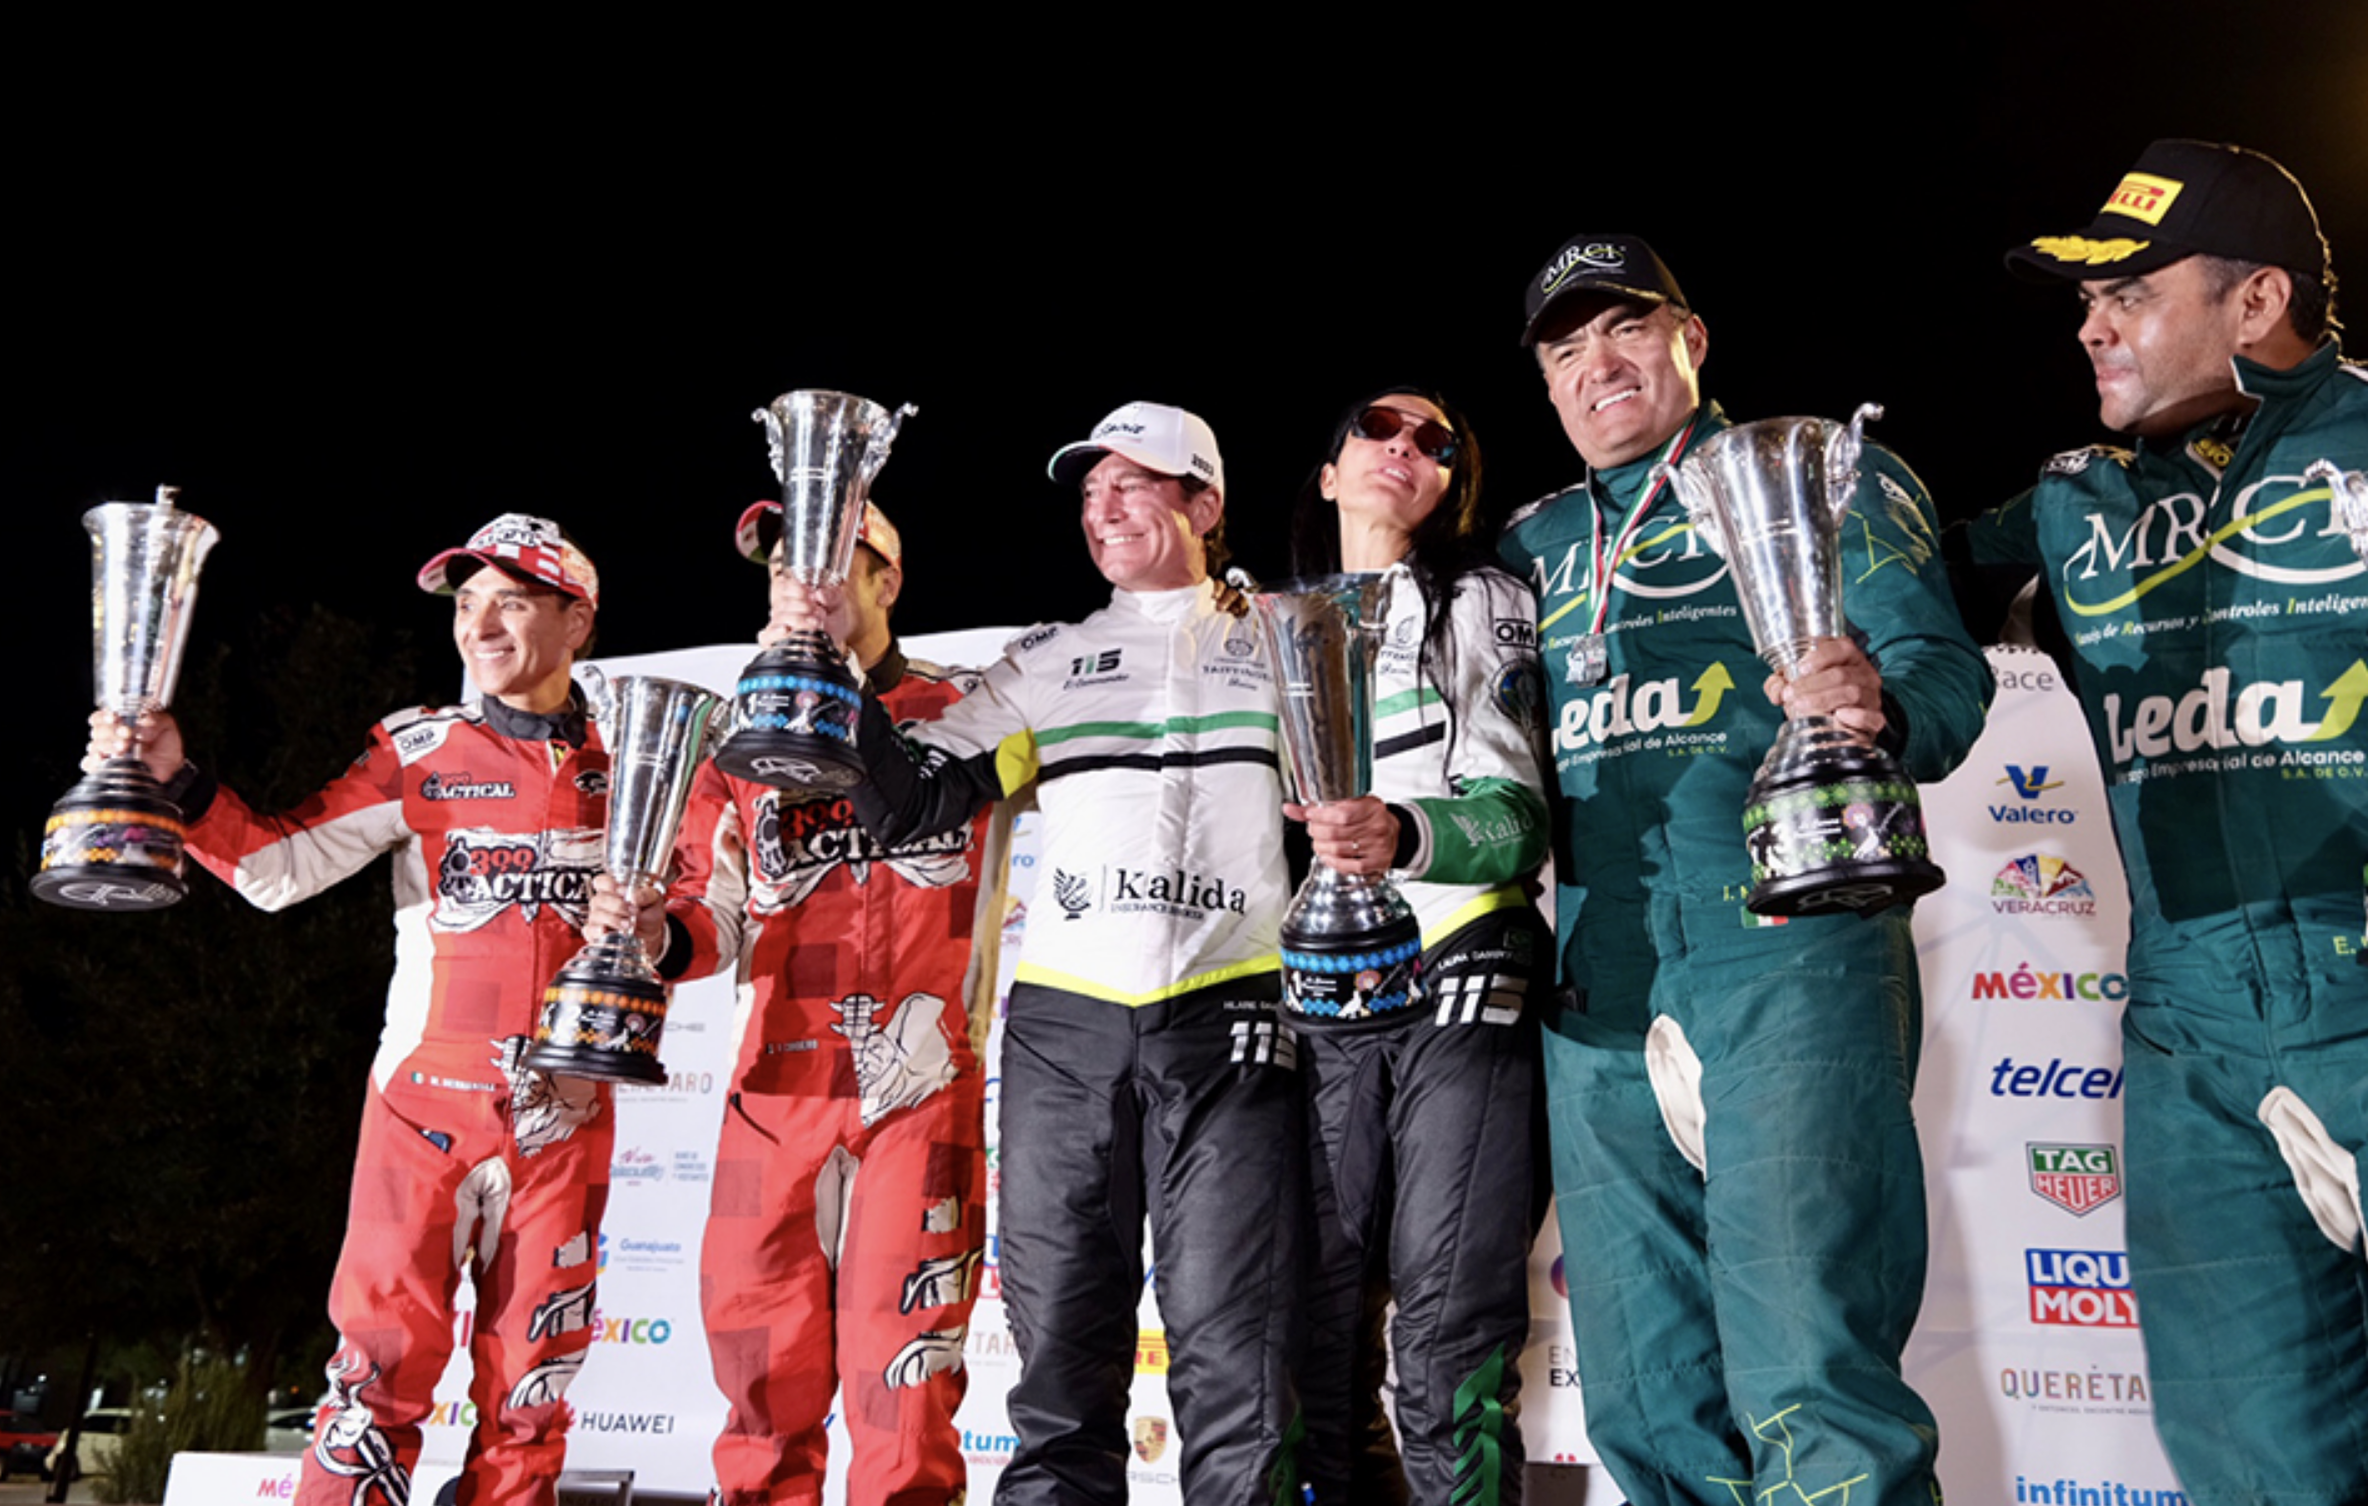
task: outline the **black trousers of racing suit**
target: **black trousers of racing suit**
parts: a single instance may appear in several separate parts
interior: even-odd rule
[[[1274,1500],[1291,1467],[1284,1441],[1295,1414],[1289,1374],[1305,1215],[1300,1093],[1292,1037],[1276,1023],[1277,976],[1269,973],[1133,1008],[1024,982],[1010,992],[1000,1083],[1000,1239],[1003,1292],[1023,1367],[1007,1408],[1020,1442],[995,1494],[1003,1506],[1118,1506],[1128,1498],[1126,1414],[1136,1361],[1144,1220],[1148,1216],[1186,1503],[1215,1506]]]
[[[1299,1375],[1308,1428],[1300,1469],[1319,1506],[1396,1506],[1482,1499],[1520,1506],[1525,1458],[1517,1418],[1519,1359],[1530,1332],[1528,1256],[1550,1199],[1539,1022],[1528,1002],[1550,928],[1526,905],[1486,915],[1439,942],[1423,959],[1424,998],[1395,1018],[1301,1025],[1300,1053],[1308,1088],[1316,1260],[1308,1298],[1310,1334]],[[1386,1369],[1382,1323],[1394,1296],[1388,1346],[1396,1361],[1395,1439],[1378,1397]]]

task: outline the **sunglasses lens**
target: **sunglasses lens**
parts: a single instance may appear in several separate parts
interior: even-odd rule
[[[1448,464],[1456,452],[1457,442],[1451,430],[1432,420],[1416,418],[1386,406],[1376,405],[1362,410],[1352,422],[1352,429],[1359,437],[1376,442],[1385,442],[1411,426],[1411,438],[1418,452],[1437,463]]]

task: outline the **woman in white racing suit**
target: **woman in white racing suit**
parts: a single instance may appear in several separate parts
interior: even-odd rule
[[[1422,922],[1421,986],[1404,1006],[1351,1019],[1293,1012],[1308,1089],[1317,1255],[1300,1392],[1308,1426],[1301,1471],[1320,1503],[1520,1501],[1523,1456],[1516,1416],[1519,1354],[1528,1336],[1527,1254],[1545,1207],[1537,1019],[1525,1005],[1534,983],[1550,983],[1550,933],[1524,888],[1547,849],[1537,717],[1541,691],[1531,590],[1491,564],[1479,534],[1480,457],[1465,420],[1436,393],[1394,387],[1352,407],[1335,428],[1329,456],[1303,490],[1293,528],[1296,573],[1385,572],[1388,597],[1376,667],[1373,795],[1285,812],[1306,821],[1317,860],[1345,873],[1392,873]],[[1382,1319],[1393,1297],[1396,1441],[1380,1406]]]

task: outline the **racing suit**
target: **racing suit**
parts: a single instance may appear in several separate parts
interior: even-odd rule
[[[1989,577],[2045,574],[2105,780],[2131,891],[2130,989],[2124,1015],[2127,1237],[2160,1437],[2192,1501],[2368,1500],[2368,1308],[2357,1210],[2358,1154],[2368,1139],[2368,973],[2361,948],[2363,863],[2368,863],[2368,726],[2356,716],[2368,694],[2368,571],[2345,538],[2325,485],[2301,479],[2311,460],[2368,469],[2368,380],[2329,343],[2290,371],[2235,360],[2237,383],[2260,407],[2130,451],[2097,448],[2056,456],[2031,491],[1968,526],[1964,561]]]
[[[726,1506],[822,1500],[832,1391],[838,1389],[853,1455],[846,1498],[856,1506],[958,1501],[966,1479],[955,1415],[965,1391],[962,1350],[984,1250],[983,1086],[970,1032],[991,1015],[997,918],[978,914],[1001,895],[987,817],[886,851],[871,840],[845,799],[805,801],[726,775],[710,761],[696,775],[678,848],[682,869],[668,908],[689,938],[692,976],[737,965],[736,1057],[702,1250],[702,1304],[717,1381],[732,1408],[714,1455]],[[869,686],[897,720],[929,719],[961,696],[961,684],[939,667],[906,660],[894,642],[869,673]]]
[[[392,852],[397,962],[365,1110],[345,1240],[329,1300],[340,1343],[327,1368],[332,1395],[305,1460],[297,1499],[315,1506],[402,1505],[420,1446],[420,1428],[455,1341],[454,1298],[462,1270],[473,1272],[477,1301],[470,1339],[476,1421],[467,1452],[463,1498],[482,1503],[552,1502],[564,1454],[565,1392],[592,1341],[597,1228],[606,1198],[614,1124],[607,1089],[573,1078],[560,1085],[514,1064],[530,1037],[544,986],[582,944],[578,931],[601,859],[609,762],[579,707],[541,717],[488,698],[468,706],[404,712],[379,723],[362,758],[318,793],[283,815],[263,816],[192,768],[189,852],[258,907],[276,909],[321,891]]]
[[[1854,1501],[1930,1503],[1937,1436],[1930,1411],[1901,1377],[1899,1359],[1921,1301],[1926,1261],[1923,1173],[1910,1099],[1920,1041],[1920,998],[1908,911],[1764,921],[1743,908],[1750,878],[1740,819],[1747,787],[1779,725],[1728,568],[1695,534],[1671,488],[1650,479],[1658,451],[1515,514],[1503,552],[1535,584],[1556,771],[1557,936],[1568,1005],[1546,1021],[1545,1047],[1557,1201],[1589,1436],[1625,1492],[1640,1505],[1796,1491],[1812,1499],[1847,1485]],[[1946,597],[1929,500],[1904,464],[1870,444],[1841,537],[1846,609],[1883,677],[1887,745],[1917,780],[1945,776],[1979,733],[1991,678]],[[1596,531],[1611,544],[1636,506],[1648,508],[1609,568],[1608,673],[1592,686],[1571,683],[1571,648],[1589,621]],[[1728,426],[1714,405],[1703,406],[1689,444]]]
[[[1522,582],[1486,566],[1461,577],[1448,604],[1448,637],[1436,652],[1424,642],[1426,599],[1414,573],[1401,563],[1386,573],[1389,596],[1376,663],[1373,792],[1390,803],[1402,824],[1393,870],[1423,926],[1422,997],[1393,1013],[1349,1021],[1294,1016],[1310,1098],[1316,1255],[1308,1352],[1298,1376],[1309,1427],[1302,1472],[1321,1503],[1420,1500],[1521,1500],[1523,1450],[1517,1420],[1518,1360],[1529,1333],[1528,1254],[1542,1213],[1537,1018],[1524,1007],[1544,951],[1545,926],[1519,885],[1545,855],[1533,598]],[[1380,1351],[1368,1330],[1374,1310],[1393,1292],[1398,1306],[1390,1330],[1399,1450],[1379,1407]]]
[[[1304,1218],[1294,1042],[1274,1018],[1283,889],[1274,691],[1251,624],[1219,609],[1207,581],[1180,591],[1115,594],[1111,606],[1072,626],[1043,626],[1016,639],[974,692],[917,732],[920,762],[896,745],[877,701],[867,698],[860,737],[870,778],[853,796],[863,822],[890,847],[967,820],[983,802],[1033,786],[1044,820],[1037,881],[1008,1012],[1000,1089],[1002,1282],[1024,1370],[1008,1401],[1019,1445],[997,1488],[1000,1502],[1121,1502],[1127,1497],[1127,1400],[1136,1351],[1143,1220],[1150,1223],[1186,1501],[1228,1504],[1273,1497],[1290,1480],[1283,1436],[1292,1409],[1285,1354]]]

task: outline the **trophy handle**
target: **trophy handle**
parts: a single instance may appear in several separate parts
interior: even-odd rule
[[[1825,460],[1826,501],[1833,525],[1838,529],[1846,517],[1857,486],[1859,461],[1863,448],[1863,429],[1869,419],[1882,419],[1885,410],[1877,403],[1864,403],[1858,407],[1847,427],[1834,430],[1827,441]]]
[[[918,414],[918,407],[907,402],[890,413],[869,438],[862,468],[862,473],[866,486],[884,465],[904,419]]]
[[[586,663],[574,667],[570,674],[585,698],[587,713],[602,733],[604,743],[608,741],[612,732],[615,710],[615,697],[612,681],[596,664]]]
[[[785,434],[778,418],[768,406],[753,411],[750,416],[765,426],[770,466],[779,483],[786,487],[787,462]]]
[[[1719,525],[1711,489],[1689,463],[1657,462],[1649,474],[1654,481],[1667,483],[1676,494],[1697,535],[1716,557],[1728,558],[1725,538]],[[1619,562],[1614,560],[1612,566],[1615,571]]]

